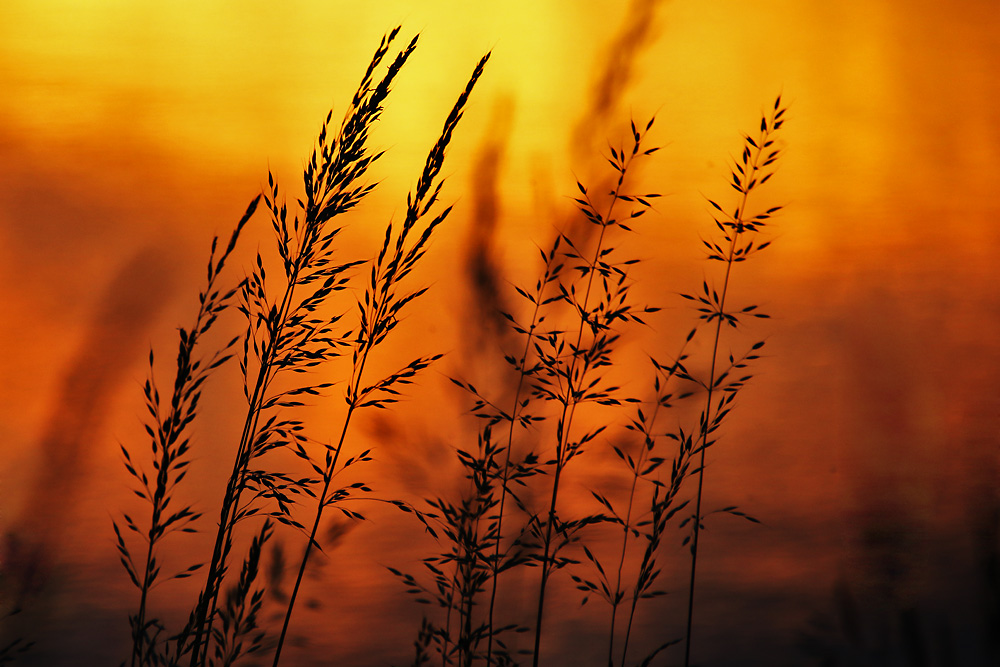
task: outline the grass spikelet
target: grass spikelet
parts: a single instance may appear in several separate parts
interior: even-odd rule
[[[384,154],[368,144],[395,81],[417,46],[417,36],[400,46],[398,27],[382,37],[339,124],[327,113],[303,170],[303,194],[291,203],[271,172],[264,191],[252,200],[226,243],[214,238],[194,321],[180,332],[172,387],[158,385],[153,352],[143,390],[147,443],[141,450],[121,445],[122,462],[145,509],[113,520],[118,557],[139,598],[130,617],[130,667],[236,665],[265,659],[279,667],[309,566],[315,567],[323,523],[333,511],[344,524],[366,519],[356,500],[381,501],[414,515],[438,544],[416,574],[388,568],[426,612],[415,639],[412,664],[469,667],[549,662],[553,576],[565,576],[582,602],[601,599],[601,660],[610,666],[650,665],[681,640],[690,665],[699,538],[708,513],[703,507],[706,451],[717,442],[765,342],[727,353],[727,334],[750,319],[767,318],[756,304],[733,305],[734,268],[770,245],[757,237],[781,207],[751,209],[781,154],[774,140],[786,113],[779,96],[733,162],[728,184],[738,194],[732,209],[710,199],[716,232],[702,244],[720,275],[681,297],[694,307],[697,323],[684,339],[653,354],[636,397],[618,380],[624,342],[662,309],[636,301],[633,289],[642,264],[621,245],[661,195],[634,186],[639,165],[659,150],[646,141],[654,121],[630,124],[625,141],[607,146],[608,175],[598,186],[576,181],[574,219],[540,253],[540,270],[533,284],[515,287],[517,305],[499,314],[503,363],[516,383],[478,387],[458,374],[450,380],[467,393],[478,436],[452,445],[461,469],[460,490],[419,500],[377,498],[356,467],[374,461],[372,450],[356,445],[359,413],[391,410],[423,373],[443,357],[434,351],[409,351],[395,370],[373,378],[372,364],[398,340],[398,325],[428,294],[413,278],[453,210],[443,199],[445,155],[491,54],[479,60],[447,116],[406,199],[403,219],[387,222],[370,251],[341,257],[346,215],[359,208],[376,187],[368,173]],[[235,358],[242,382],[239,437],[233,436],[210,549],[177,569],[164,565],[163,541],[172,534],[197,532],[204,511],[183,500],[183,482],[193,461],[193,429],[210,376]],[[691,554],[685,631],[666,629],[662,638],[637,637],[636,628],[663,590],[666,529],[676,523]],[[156,585],[189,576],[203,579],[183,626],[172,629],[153,610]],[[263,244],[240,280],[223,280],[231,256],[257,209],[265,210],[273,245]],[[570,462],[608,444],[607,488],[575,488],[579,467]],[[319,439],[297,409],[335,394],[336,428]],[[287,551],[278,549],[271,569],[261,561],[280,531],[300,538],[283,588]],[[237,334],[207,352],[201,348],[229,314],[236,320]],[[514,581],[527,588],[529,609],[512,610]],[[0,649],[0,664],[9,661],[27,645],[18,641]],[[672,408],[683,399],[696,404],[691,417],[675,418]],[[270,628],[264,614],[268,591],[280,606]],[[316,379],[338,359],[342,373],[334,382]],[[756,521],[734,505],[713,510]],[[699,342],[709,352],[702,364],[691,363]]]
[[[705,391],[705,402],[699,420],[697,439],[693,448],[699,460],[696,468],[697,487],[690,539],[691,558],[685,639],[685,667],[690,664],[695,587],[700,533],[704,526],[702,507],[706,450],[716,442],[717,433],[732,408],[738,393],[752,377],[746,371],[749,363],[757,359],[764,342],[758,341],[739,357],[729,354],[727,359],[719,357],[723,330],[736,329],[745,318],[768,318],[755,304],[733,308],[728,299],[734,267],[768,246],[769,242],[757,243],[756,236],[781,206],[770,207],[755,214],[749,210],[750,197],[774,175],[773,165],[780,155],[780,149],[775,146],[775,133],[783,126],[786,109],[778,96],[768,113],[762,114],[755,138],[746,133],[740,158],[734,161],[730,174],[730,186],[738,193],[736,206],[730,215],[714,200],[708,200],[716,213],[713,219],[721,239],[702,241],[708,251],[708,260],[721,262],[725,268],[720,284],[711,286],[704,280],[700,294],[682,294],[683,298],[694,303],[701,323],[714,328],[711,345],[709,374],[707,378],[697,378],[685,372],[680,376],[699,385]],[[756,521],[734,507],[726,507],[720,511]]]
[[[642,323],[641,315],[658,309],[634,305],[629,294],[631,284],[628,270],[636,260],[619,258],[613,245],[613,232],[631,232],[630,224],[645,213],[658,194],[631,195],[625,189],[626,178],[635,160],[653,151],[642,147],[643,135],[633,123],[630,147],[610,147],[608,161],[615,173],[613,186],[604,205],[580,183],[576,183],[581,195],[575,201],[579,212],[598,232],[590,250],[577,246],[574,239],[562,235],[563,253],[569,276],[557,283],[558,304],[571,312],[574,323],[568,330],[550,331],[533,344],[541,369],[532,392],[537,398],[556,404],[556,415],[553,457],[544,461],[547,474],[552,481],[547,508],[533,516],[530,527],[540,552],[538,557],[541,573],[535,618],[533,660],[534,667],[539,665],[547,586],[552,573],[576,561],[559,553],[578,539],[578,534],[588,526],[608,520],[604,514],[566,520],[559,516],[559,494],[565,471],[570,461],[584,453],[586,446],[605,431],[606,424],[578,434],[573,428],[578,407],[587,403],[614,408],[634,399],[619,399],[620,388],[607,383],[602,372],[612,365],[619,334],[616,327],[631,322]]]
[[[433,232],[449,216],[451,206],[439,210],[435,208],[443,183],[440,174],[445,152],[471,93],[482,73],[489,58],[488,54],[480,60],[446,120],[441,134],[428,156],[415,188],[407,197],[407,214],[400,229],[394,231],[392,223],[387,225],[382,246],[371,268],[363,302],[358,302],[359,324],[357,335],[351,342],[352,370],[345,397],[347,409],[337,444],[327,451],[324,466],[315,468],[321,475],[321,485],[312,525],[292,590],[275,652],[273,665],[278,665],[294,606],[325,509],[338,506],[351,495],[349,489],[331,493],[332,481],[347,464],[338,468],[352,418],[358,409],[384,408],[398,400],[399,387],[410,383],[417,374],[441,356],[418,357],[395,373],[369,384],[364,377],[365,366],[372,352],[395,329],[406,306],[424,293],[425,289],[400,293],[401,284],[425,254]],[[340,509],[352,518],[359,518],[356,513]],[[420,224],[426,216],[432,218],[420,229]]]
[[[132,582],[140,592],[139,608],[130,618],[132,641],[131,666],[153,662],[161,627],[157,619],[148,617],[148,599],[152,588],[162,579],[157,549],[163,538],[173,532],[194,532],[193,524],[201,515],[188,504],[177,509],[172,503],[176,485],[183,480],[190,462],[190,441],[187,436],[188,428],[197,415],[199,401],[206,381],[211,373],[231,358],[236,338],[208,358],[198,358],[198,344],[231,302],[238,288],[232,288],[225,292],[217,288],[217,281],[244,228],[254,213],[260,200],[258,195],[250,204],[234,230],[226,247],[217,258],[218,238],[213,239],[207,271],[207,286],[199,295],[199,309],[191,329],[181,329],[173,388],[170,396],[162,397],[155,381],[153,351],[149,353],[149,375],[142,388],[148,417],[144,427],[149,437],[154,470],[152,477],[141,468],[124,445],[120,446],[125,467],[137,484],[135,494],[150,504],[150,517],[145,530],[128,514],[113,523],[120,560]],[[140,560],[135,560],[126,533],[138,534],[146,544]],[[182,571],[174,573],[168,578],[186,578],[202,567],[203,563],[194,563]]]
[[[282,417],[280,410],[302,406],[302,399],[328,389],[332,383],[280,385],[276,378],[292,373],[299,375],[343,354],[352,333],[341,324],[341,316],[322,316],[319,309],[331,296],[345,289],[351,272],[364,261],[336,261],[334,242],[344,227],[336,221],[371,192],[374,186],[366,181],[367,171],[382,153],[371,153],[367,145],[370,129],[379,118],[392,83],[416,45],[416,37],[394,57],[377,83],[374,75],[400,31],[398,27],[381,40],[336,135],[329,134],[330,113],[320,130],[318,143],[304,171],[306,202],[298,201],[302,216],[290,214],[270,173],[264,199],[270,215],[283,270],[274,298],[260,253],[240,295],[240,309],[247,321],[240,362],[247,405],[246,419],[223,500],[215,545],[195,616],[190,664],[194,667],[206,661],[221,590],[237,524],[263,511],[280,523],[303,530],[293,515],[294,497],[302,494],[313,482],[308,478],[294,478],[262,464],[261,458],[274,449],[287,448],[309,461],[304,425],[297,419]],[[261,502],[270,503],[270,509],[262,509]]]

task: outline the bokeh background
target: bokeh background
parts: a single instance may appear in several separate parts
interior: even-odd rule
[[[293,199],[319,123],[331,106],[339,116],[381,36],[397,24],[422,36],[372,138],[388,153],[375,171],[380,184],[349,239],[353,248],[372,248],[385,221],[402,212],[407,190],[475,61],[489,49],[494,53],[449,152],[445,198],[458,204],[419,278],[433,290],[400,332],[399,359],[416,346],[449,354],[399,410],[364,421],[360,435],[377,446],[371,479],[386,492],[413,496],[447,492],[433,473],[452,460],[450,448],[474,429],[443,375],[490,376],[476,341],[481,299],[469,286],[469,258],[489,259],[506,289],[533,280],[537,251],[570,216],[574,179],[599,180],[608,141],[619,142],[630,118],[657,117],[649,138],[664,148],[642,168],[639,188],[663,193],[634,246],[644,257],[641,294],[666,308],[645,333],[627,341],[636,355],[673,350],[693,315],[676,293],[695,289],[712,268],[704,263],[698,240],[711,232],[707,197],[726,199],[729,161],[778,93],[789,106],[778,173],[763,196],[786,207],[773,228],[774,246],[738,275],[738,296],[759,303],[773,316],[750,331],[768,350],[709,461],[708,507],[735,504],[763,521],[760,526],[714,516],[705,535],[695,652],[701,664],[992,664],[997,660],[1000,379],[1000,292],[996,259],[1000,244],[1000,14],[991,0],[820,2],[538,0],[497,3],[292,1],[282,3],[6,0],[0,7],[0,526],[4,606],[23,599],[25,612],[7,623],[38,643],[22,660],[31,665],[107,665],[124,658],[133,595],[114,551],[111,518],[132,505],[117,442],[143,446],[141,388],[151,345],[168,366],[178,328],[191,318],[211,237],[226,234],[272,170]],[[311,608],[301,613],[293,664],[400,664],[408,658],[421,614],[384,566],[413,570],[432,545],[407,518],[375,509],[372,521],[342,531],[329,561],[316,570]],[[209,509],[241,398],[231,375],[207,401],[192,496]],[[551,652],[573,665],[592,653],[586,629],[596,613],[568,594],[552,610]],[[677,636],[686,562],[679,535],[665,549],[669,594],[643,620],[643,636]],[[602,480],[611,457],[582,459],[576,485]],[[267,222],[259,217],[247,253],[268,244]],[[184,590],[160,598],[166,614],[187,604]],[[335,421],[328,408],[316,406],[316,425]]]

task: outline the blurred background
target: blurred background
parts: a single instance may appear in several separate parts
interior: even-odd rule
[[[996,258],[1000,245],[1000,14],[991,0],[861,2],[526,0],[501,3],[292,1],[282,3],[6,0],[0,7],[0,516],[4,610],[23,600],[22,620],[8,620],[38,644],[22,660],[31,665],[108,665],[124,659],[135,594],[117,560],[110,520],[133,505],[117,442],[143,450],[141,390],[149,347],[156,348],[165,385],[177,333],[193,316],[212,235],[226,235],[273,171],[292,201],[301,191],[301,171],[326,111],[341,115],[380,37],[397,24],[421,40],[395,87],[372,141],[388,153],[373,171],[380,185],[357,218],[348,249],[371,252],[385,221],[397,216],[448,111],[482,53],[494,52],[448,154],[444,198],[457,204],[418,278],[432,290],[400,330],[399,362],[414,345],[448,354],[399,409],[364,420],[358,434],[376,445],[371,481],[382,490],[415,498],[445,492],[429,473],[452,460],[456,440],[474,432],[465,398],[449,389],[444,374],[490,377],[472,326],[483,296],[470,288],[469,262],[495,266],[503,298],[535,279],[537,250],[571,214],[575,180],[600,182],[608,144],[625,138],[629,119],[657,118],[648,138],[664,148],[643,165],[636,188],[663,194],[631,243],[644,260],[638,291],[665,310],[627,344],[634,355],[674,352],[694,315],[676,293],[695,290],[712,273],[698,240],[711,234],[709,197],[727,203],[730,162],[779,92],[790,109],[780,139],[785,152],[760,204],[786,206],[772,227],[773,247],[739,270],[734,297],[758,304],[773,316],[747,332],[768,346],[708,462],[706,506],[738,505],[764,523],[713,516],[704,535],[694,652],[703,665],[898,664],[995,664],[999,658],[1000,402],[1000,295]],[[409,659],[421,612],[384,567],[412,570],[433,545],[412,520],[376,508],[371,521],[342,531],[300,614],[292,664],[399,664]],[[231,464],[224,439],[241,418],[238,381],[232,369],[207,399],[191,493],[212,518],[218,472]],[[643,637],[680,635],[687,560],[678,535],[665,548],[667,595],[642,620]],[[552,615],[551,652],[576,665],[593,650],[581,631],[601,613],[595,600],[582,609],[567,586]],[[613,457],[581,458],[574,485],[600,480]],[[259,215],[240,261],[270,243],[268,223]],[[166,614],[186,606],[190,590],[158,593]],[[334,407],[316,406],[316,428],[335,422]],[[454,421],[426,418],[442,408]]]

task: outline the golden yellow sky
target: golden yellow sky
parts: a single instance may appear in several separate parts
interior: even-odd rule
[[[272,168],[294,196],[303,161],[326,109],[342,110],[379,36],[398,23],[422,36],[418,50],[399,79],[374,140],[389,151],[378,172],[382,185],[370,208],[376,217],[393,215],[474,61],[488,49],[494,54],[452,147],[446,167],[459,230],[468,224],[471,176],[478,150],[499,135],[509,137],[499,183],[502,223],[501,259],[516,260],[531,253],[515,241],[544,239],[575,178],[591,178],[606,140],[615,139],[628,118],[658,117],[652,139],[666,147],[644,173],[649,186],[665,194],[661,221],[647,232],[652,243],[678,243],[707,219],[704,198],[718,192],[741,131],[779,91],[791,107],[784,139],[788,150],[770,196],[792,212],[765,272],[785,292],[820,279],[849,303],[868,270],[885,270],[905,281],[913,271],[929,270],[929,281],[958,267],[960,284],[976,285],[999,239],[995,223],[1000,129],[1000,20],[989,1],[950,3],[878,1],[829,4],[776,0],[761,2],[457,2],[92,2],[7,0],[0,11],[0,223],[3,294],[9,314],[0,333],[9,346],[34,352],[4,359],[3,428],[17,437],[6,447],[25,452],[48,404],[62,360],[69,359],[103,288],[131,257],[153,246],[166,259],[177,295],[191,289],[209,235],[225,229]],[[610,70],[612,101],[602,107],[597,90]],[[176,322],[182,305],[170,297],[161,321]],[[464,237],[459,232],[439,242],[447,253]],[[34,345],[49,351],[40,363]]]
[[[266,163],[293,176],[325,109],[343,102],[379,35],[398,22],[424,38],[387,111],[379,139],[395,153],[391,168],[409,175],[475,59],[489,48],[496,51],[454,152],[458,182],[498,99],[513,99],[511,173],[523,176],[506,190],[518,206],[531,203],[525,179],[545,170],[559,189],[568,181],[571,130],[589,110],[592,89],[606,62],[616,32],[626,23],[628,2],[510,2],[485,5],[456,2],[304,3],[10,1],[4,4],[0,40],[0,75],[5,94],[0,109],[7,144],[33,154],[74,149],[98,161],[111,155],[149,152],[158,173],[245,169],[258,175]],[[983,198],[993,184],[991,166],[996,155],[996,20],[990,2],[936,3],[881,2],[818,4],[774,0],[758,3],[635,2],[652,6],[649,41],[635,59],[627,92],[616,99],[615,121],[658,113],[661,137],[672,149],[660,165],[668,188],[693,188],[714,175],[737,127],[781,90],[792,104],[797,122],[788,128],[797,200],[838,194],[862,205],[875,204],[887,192],[906,198],[934,192],[934,180],[961,172],[955,201]]]

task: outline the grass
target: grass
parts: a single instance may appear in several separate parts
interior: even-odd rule
[[[639,260],[621,256],[614,242],[649,210],[658,193],[634,194],[625,189],[635,162],[658,151],[643,145],[652,120],[641,131],[633,122],[629,145],[610,149],[611,191],[594,194],[581,182],[576,203],[580,216],[592,228],[559,233],[549,250],[540,252],[543,269],[533,289],[514,288],[526,304],[523,317],[503,312],[513,334],[523,339],[523,345],[503,357],[517,378],[510,398],[491,397],[466,380],[451,379],[472,396],[471,413],[485,422],[475,450],[456,449],[470,486],[459,503],[430,498],[425,516],[438,520],[446,550],[424,560],[431,581],[392,569],[419,601],[443,608],[444,622],[425,621],[417,641],[416,665],[432,661],[427,649],[433,646],[443,665],[510,664],[515,656],[501,638],[510,631],[532,633],[531,664],[544,663],[542,642],[549,582],[556,571],[570,569],[569,578],[585,596],[596,595],[609,604],[607,665],[626,664],[639,602],[665,594],[656,585],[662,571],[657,559],[668,524],[693,501],[696,511],[678,524],[690,527],[691,562],[686,635],[667,639],[650,649],[639,664],[650,664],[664,649],[684,641],[686,662],[690,662],[698,540],[704,521],[702,502],[706,450],[713,444],[740,391],[750,379],[746,367],[759,358],[762,341],[726,361],[719,360],[724,328],[738,328],[743,318],[767,318],[755,305],[726,308],[733,267],[768,246],[755,238],[779,207],[750,213],[750,194],[772,177],[769,169],[780,155],[773,138],[785,112],[778,98],[760,125],[760,137],[744,137],[745,147],[730,176],[740,200],[729,217],[714,200],[708,203],[721,214],[714,220],[722,239],[705,241],[709,259],[725,265],[721,290],[703,282],[703,295],[681,295],[697,304],[697,323],[680,344],[680,351],[670,363],[651,359],[653,374],[651,401],[629,396],[605,375],[616,363],[623,328],[642,326],[660,307],[636,304],[630,297],[631,272]],[[623,507],[598,490],[589,491],[599,507],[591,514],[566,516],[559,501],[570,462],[594,447],[617,423],[628,405],[634,412],[625,425],[632,447],[613,445],[614,454],[624,463],[629,481]],[[496,622],[496,602],[502,574],[526,566],[540,570],[533,623]],[[661,430],[665,414],[676,402],[696,398],[705,402],[695,427]],[[620,546],[608,567],[588,544],[598,528],[611,524],[620,530]],[[686,348],[707,330],[709,338],[709,374],[702,378],[691,372]],[[698,483],[693,499],[682,498],[683,483],[694,477]],[[523,438],[550,443],[536,452],[518,446]],[[521,523],[510,528],[508,503],[513,503]],[[756,521],[732,505],[716,510]],[[625,574],[629,558],[639,560],[627,582]],[[578,414],[590,410],[588,426],[579,427]],[[499,445],[492,435],[498,424],[504,433]],[[525,498],[548,498],[539,508]],[[478,605],[487,609],[479,618],[473,616]],[[675,448],[663,455],[668,442]]]
[[[731,214],[712,200],[720,239],[704,241],[710,257],[725,268],[717,286],[704,280],[701,293],[682,296],[696,305],[693,327],[669,360],[650,358],[650,385],[633,396],[615,379],[630,330],[650,326],[664,304],[640,304],[632,297],[640,263],[621,243],[648,216],[660,194],[636,189],[637,171],[660,150],[647,144],[653,121],[631,126],[626,142],[608,148],[609,185],[578,183],[574,199],[579,222],[566,226],[540,254],[541,269],[533,288],[514,288],[522,303],[502,315],[515,346],[496,360],[509,366],[512,391],[478,387],[459,375],[451,380],[471,397],[470,413],[480,420],[475,446],[454,445],[463,479],[460,497],[376,498],[369,483],[357,479],[375,458],[352,434],[359,412],[391,408],[405,389],[442,355],[423,349],[393,373],[371,378],[372,360],[387,348],[405,314],[425,297],[426,288],[408,286],[453,208],[442,203],[444,157],[490,54],[476,63],[408,197],[402,222],[386,224],[381,244],[369,256],[341,257],[340,232],[375,187],[369,173],[384,155],[369,148],[369,135],[418,40],[397,47],[398,27],[381,40],[339,127],[328,113],[303,173],[304,195],[291,210],[271,173],[266,191],[252,200],[223,248],[215,238],[193,324],[181,330],[172,387],[161,394],[151,352],[144,392],[149,450],[121,446],[124,463],[148,512],[142,519],[125,513],[113,524],[121,561],[138,595],[130,616],[130,665],[233,665],[255,659],[280,664],[325,517],[335,511],[357,522],[365,518],[356,501],[384,502],[413,515],[440,546],[415,574],[389,568],[428,610],[416,637],[413,664],[471,665],[552,664],[559,661],[545,641],[556,578],[577,588],[584,603],[593,596],[607,603],[606,648],[600,660],[623,667],[639,649],[634,631],[646,600],[661,597],[668,526],[678,524],[691,551],[686,633],[663,627],[662,639],[641,648],[645,666],[682,641],[690,663],[707,451],[717,440],[763,342],[726,357],[724,332],[761,313],[756,306],[729,304],[735,266],[768,246],[755,238],[778,207],[750,210],[778,155],[773,136],[784,120],[779,98],[753,138],[748,135],[731,177],[739,199]],[[243,381],[244,421],[224,483],[210,552],[172,572],[162,572],[160,550],[170,534],[206,530],[202,511],[183,501],[185,475],[195,459],[190,432],[213,372],[236,363]],[[268,584],[261,575],[265,552],[278,531],[301,544],[293,583],[274,624],[265,619]],[[591,511],[566,501],[567,489],[581,483],[572,462],[608,446],[620,463],[623,493],[587,488]],[[181,627],[170,627],[154,611],[154,590],[167,580],[195,577],[203,582]],[[230,259],[259,209],[265,210],[273,233],[273,256],[257,255],[242,281],[231,278]],[[331,434],[318,434],[296,412],[307,403],[329,406],[343,386],[338,426]],[[689,350],[696,338],[708,338],[709,372],[704,378],[693,372]],[[513,573],[532,584],[530,612],[510,605]],[[210,332],[238,317],[240,331],[216,349],[201,350]],[[695,424],[670,411],[678,402],[703,404]],[[320,370],[348,368],[336,381],[316,382]],[[745,517],[735,506],[717,510]]]
[[[755,343],[738,359],[731,355],[720,363],[720,350],[723,328],[736,329],[744,317],[767,318],[755,304],[734,308],[727,302],[734,268],[768,246],[769,242],[758,242],[756,236],[781,207],[775,206],[754,214],[749,209],[751,196],[774,175],[773,166],[781,151],[774,144],[773,134],[782,127],[785,111],[778,96],[769,115],[761,117],[756,139],[748,134],[744,136],[744,147],[730,174],[732,189],[737,192],[738,203],[730,215],[718,202],[708,201],[718,214],[714,220],[722,239],[704,242],[710,260],[720,262],[725,267],[721,285],[710,287],[707,281],[703,282],[701,295],[684,294],[684,298],[697,304],[700,321],[714,329],[712,336],[709,373],[707,379],[699,379],[685,372],[680,377],[696,383],[704,390],[705,400],[699,421],[696,446],[699,462],[695,473],[697,477],[691,546],[691,567],[689,583],[684,665],[690,665],[695,589],[700,535],[703,525],[702,503],[705,475],[705,456],[707,448],[716,442],[716,434],[730,411],[737,395],[751,376],[745,373],[748,362],[758,359],[757,351],[764,345],[763,341]],[[733,507],[722,510],[751,519]]]
[[[338,131],[331,132],[329,113],[304,173],[305,201],[299,200],[300,214],[290,214],[272,174],[268,176],[269,190],[253,200],[218,261],[213,240],[206,290],[199,297],[200,308],[192,329],[182,330],[177,374],[170,400],[161,400],[151,371],[145,389],[155,480],[141,470],[126,447],[122,447],[126,467],[139,484],[137,494],[151,505],[145,528],[126,514],[114,527],[122,563],[140,595],[138,611],[130,617],[133,641],[131,664],[234,664],[242,655],[260,652],[265,636],[257,627],[264,591],[258,580],[262,552],[277,523],[303,534],[305,546],[274,650],[273,664],[278,664],[303,577],[325,509],[337,509],[353,519],[362,516],[344,506],[348,499],[371,490],[361,482],[336,489],[333,482],[344,469],[370,460],[366,453],[343,457],[352,416],[361,409],[386,407],[395,401],[400,389],[438,357],[418,357],[395,373],[373,381],[364,374],[367,362],[395,329],[407,306],[424,292],[400,287],[423,256],[436,228],[446,220],[452,208],[440,205],[441,173],[445,152],[487,58],[479,62],[448,118],[407,201],[406,220],[397,228],[387,224],[383,244],[374,259],[341,259],[336,256],[344,215],[359,205],[375,186],[366,180],[369,168],[383,155],[368,149],[369,131],[379,117],[393,81],[416,46],[416,37],[398,52],[376,78],[399,32],[398,27],[381,40]],[[246,404],[245,419],[222,500],[214,545],[207,563],[197,561],[173,576],[184,578],[204,569],[204,585],[181,631],[163,638],[164,627],[148,614],[148,597],[161,574],[156,555],[160,540],[172,531],[190,531],[201,515],[187,505],[175,511],[170,507],[191,458],[186,430],[196,417],[201,392],[210,373],[237,356]],[[318,397],[335,384],[309,382],[316,368],[344,355],[352,359],[345,400],[347,407],[336,446],[322,446],[307,434],[307,425],[289,414],[309,397]],[[269,277],[259,251],[248,277],[224,292],[216,288],[216,281],[261,198],[269,212],[282,275]],[[245,321],[245,330],[208,359],[196,359],[196,344],[234,300]],[[347,324],[343,315],[329,316],[333,300],[353,286],[352,278],[367,265],[371,267],[355,322]],[[262,519],[242,562],[239,578],[225,594],[238,527]],[[304,476],[280,471],[270,464],[277,450],[291,451],[308,466]],[[307,528],[295,517],[304,497],[313,500],[314,519]],[[143,537],[144,556],[138,558],[125,535],[130,532]]]

